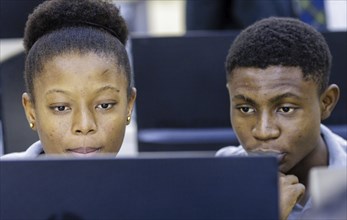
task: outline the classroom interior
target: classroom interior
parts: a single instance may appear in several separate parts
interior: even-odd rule
[[[229,104],[224,65],[226,55],[231,44],[242,29],[190,31],[186,27],[187,0],[107,0],[117,5],[128,24],[130,33],[127,49],[138,93],[131,123],[127,126],[124,141],[115,161],[114,156],[95,160],[91,163],[87,160],[55,160],[1,161],[1,187],[0,217],[19,216],[25,219],[29,216],[38,219],[48,216],[52,219],[97,219],[101,216],[106,219],[165,219],[169,216],[173,219],[241,219],[278,219],[278,163],[276,158],[240,157],[233,160],[215,157],[215,153],[223,147],[240,145],[230,123]],[[0,19],[0,156],[8,153],[25,151],[31,144],[38,140],[37,134],[28,125],[21,102],[22,94],[25,90],[23,76],[25,58],[22,35],[28,14],[43,0],[27,0],[23,1],[1,0]],[[330,82],[338,84],[341,90],[340,100],[329,119],[322,122],[333,131],[347,140],[347,38],[347,0],[323,0],[325,5],[326,29],[321,32],[326,39],[333,56]],[[337,195],[345,196],[332,205],[345,212],[346,195],[340,193],[347,183],[346,169],[319,169],[314,169],[310,178],[316,184],[310,189],[316,203]],[[72,214],[80,213],[83,218]],[[335,184],[332,190],[331,181]]]
[[[185,21],[185,13],[186,1],[182,0],[164,1],[133,1],[112,1],[121,8],[121,12],[129,25],[130,32],[130,39],[127,48],[131,61],[137,89],[139,93],[136,103],[133,120],[127,128],[125,138],[119,156],[136,156],[140,153],[155,152],[163,152],[167,154],[174,152],[210,152],[212,156],[219,148],[230,145],[239,145],[230,125],[227,91],[224,87],[225,82],[224,65],[225,56],[232,41],[240,30],[212,31],[187,31]],[[42,1],[38,0],[24,2],[20,1],[2,1],[0,68],[0,95],[1,99],[0,114],[0,155],[7,153],[24,150],[38,138],[27,124],[21,104],[21,95],[24,90],[24,85],[22,77],[24,60],[22,41],[22,35],[25,21],[29,12]],[[332,1],[326,0],[325,9],[327,21],[327,30],[323,32],[333,53],[332,81],[338,83],[342,91],[339,103],[334,111],[332,117],[325,122],[332,130],[346,138],[347,132],[346,104],[347,98],[347,77],[345,73],[347,67],[344,59],[347,55],[346,34],[347,28],[346,1]],[[179,93],[173,93],[176,89],[171,80],[179,84]],[[203,98],[209,100],[209,106],[206,107]]]

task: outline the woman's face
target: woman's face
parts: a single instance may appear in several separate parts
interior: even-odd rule
[[[100,153],[118,153],[123,140],[127,123],[127,119],[131,114],[136,95],[135,89],[133,89],[131,96],[127,97],[127,80],[122,70],[115,64],[114,59],[101,56],[91,52],[83,54],[77,53],[71,53],[55,56],[45,64],[42,72],[40,72],[34,80],[34,91],[35,103],[32,103],[28,94],[23,94],[23,103],[29,123],[34,123],[34,128],[38,134],[46,154],[68,154],[74,156],[90,156]]]

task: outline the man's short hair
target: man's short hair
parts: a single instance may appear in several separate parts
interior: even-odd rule
[[[227,56],[225,65],[228,79],[231,77],[234,69],[240,67],[252,67],[264,69],[270,66],[298,67],[302,70],[304,79],[314,80],[318,86],[319,92],[323,92],[328,85],[332,58],[329,48],[322,34],[309,25],[297,19],[291,18],[270,17],[259,21],[250,26],[242,31],[231,45]]]

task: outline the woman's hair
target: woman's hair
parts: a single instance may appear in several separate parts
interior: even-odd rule
[[[226,65],[227,77],[230,79],[233,69],[240,67],[254,67],[264,69],[272,65],[279,65],[289,67],[297,67],[301,68],[305,80],[310,79],[314,80],[318,86],[319,92],[324,91],[328,84],[332,57],[328,46],[322,34],[310,26],[296,19],[290,18],[285,18],[271,17],[259,21],[242,31],[230,47],[226,60]]]
[[[119,10],[115,5],[99,0],[47,0],[36,8],[33,13],[29,16],[26,24],[24,36],[24,45],[27,57],[26,58],[24,77],[27,91],[31,96],[34,102],[34,88],[33,84],[34,80],[43,69],[45,63],[55,56],[64,54],[73,53],[83,54],[92,52],[108,59],[112,58],[118,67],[125,75],[128,82],[128,94],[129,96],[133,82],[129,61],[125,47],[128,35],[128,31],[126,23],[120,14]]]

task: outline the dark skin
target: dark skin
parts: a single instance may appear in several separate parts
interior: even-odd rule
[[[127,96],[127,81],[125,76],[115,64],[114,59],[91,52],[80,54],[82,53],[72,53],[61,54],[54,57],[46,62],[43,69],[34,80],[35,92],[35,103],[33,103],[29,94],[24,93],[22,100],[24,108],[28,121],[34,125],[33,129],[37,131],[46,154],[56,154],[75,157],[86,157],[95,156],[98,154],[117,154],[121,147],[128,122],[127,118],[131,116],[136,96],[136,91],[133,87],[131,97]]]
[[[337,102],[339,95],[339,88],[335,85],[331,85],[322,93],[318,93],[318,86],[315,81],[304,79],[301,69],[296,67],[271,66],[265,69],[242,67],[234,69],[227,83],[231,104],[230,111],[231,121],[234,130],[241,144],[248,153],[272,153],[277,155],[279,159],[280,185],[280,207],[281,219],[286,219],[297,202],[305,203],[307,196],[306,187],[309,170],[314,166],[328,166],[328,154],[326,145],[320,134],[320,122],[330,115]]]

